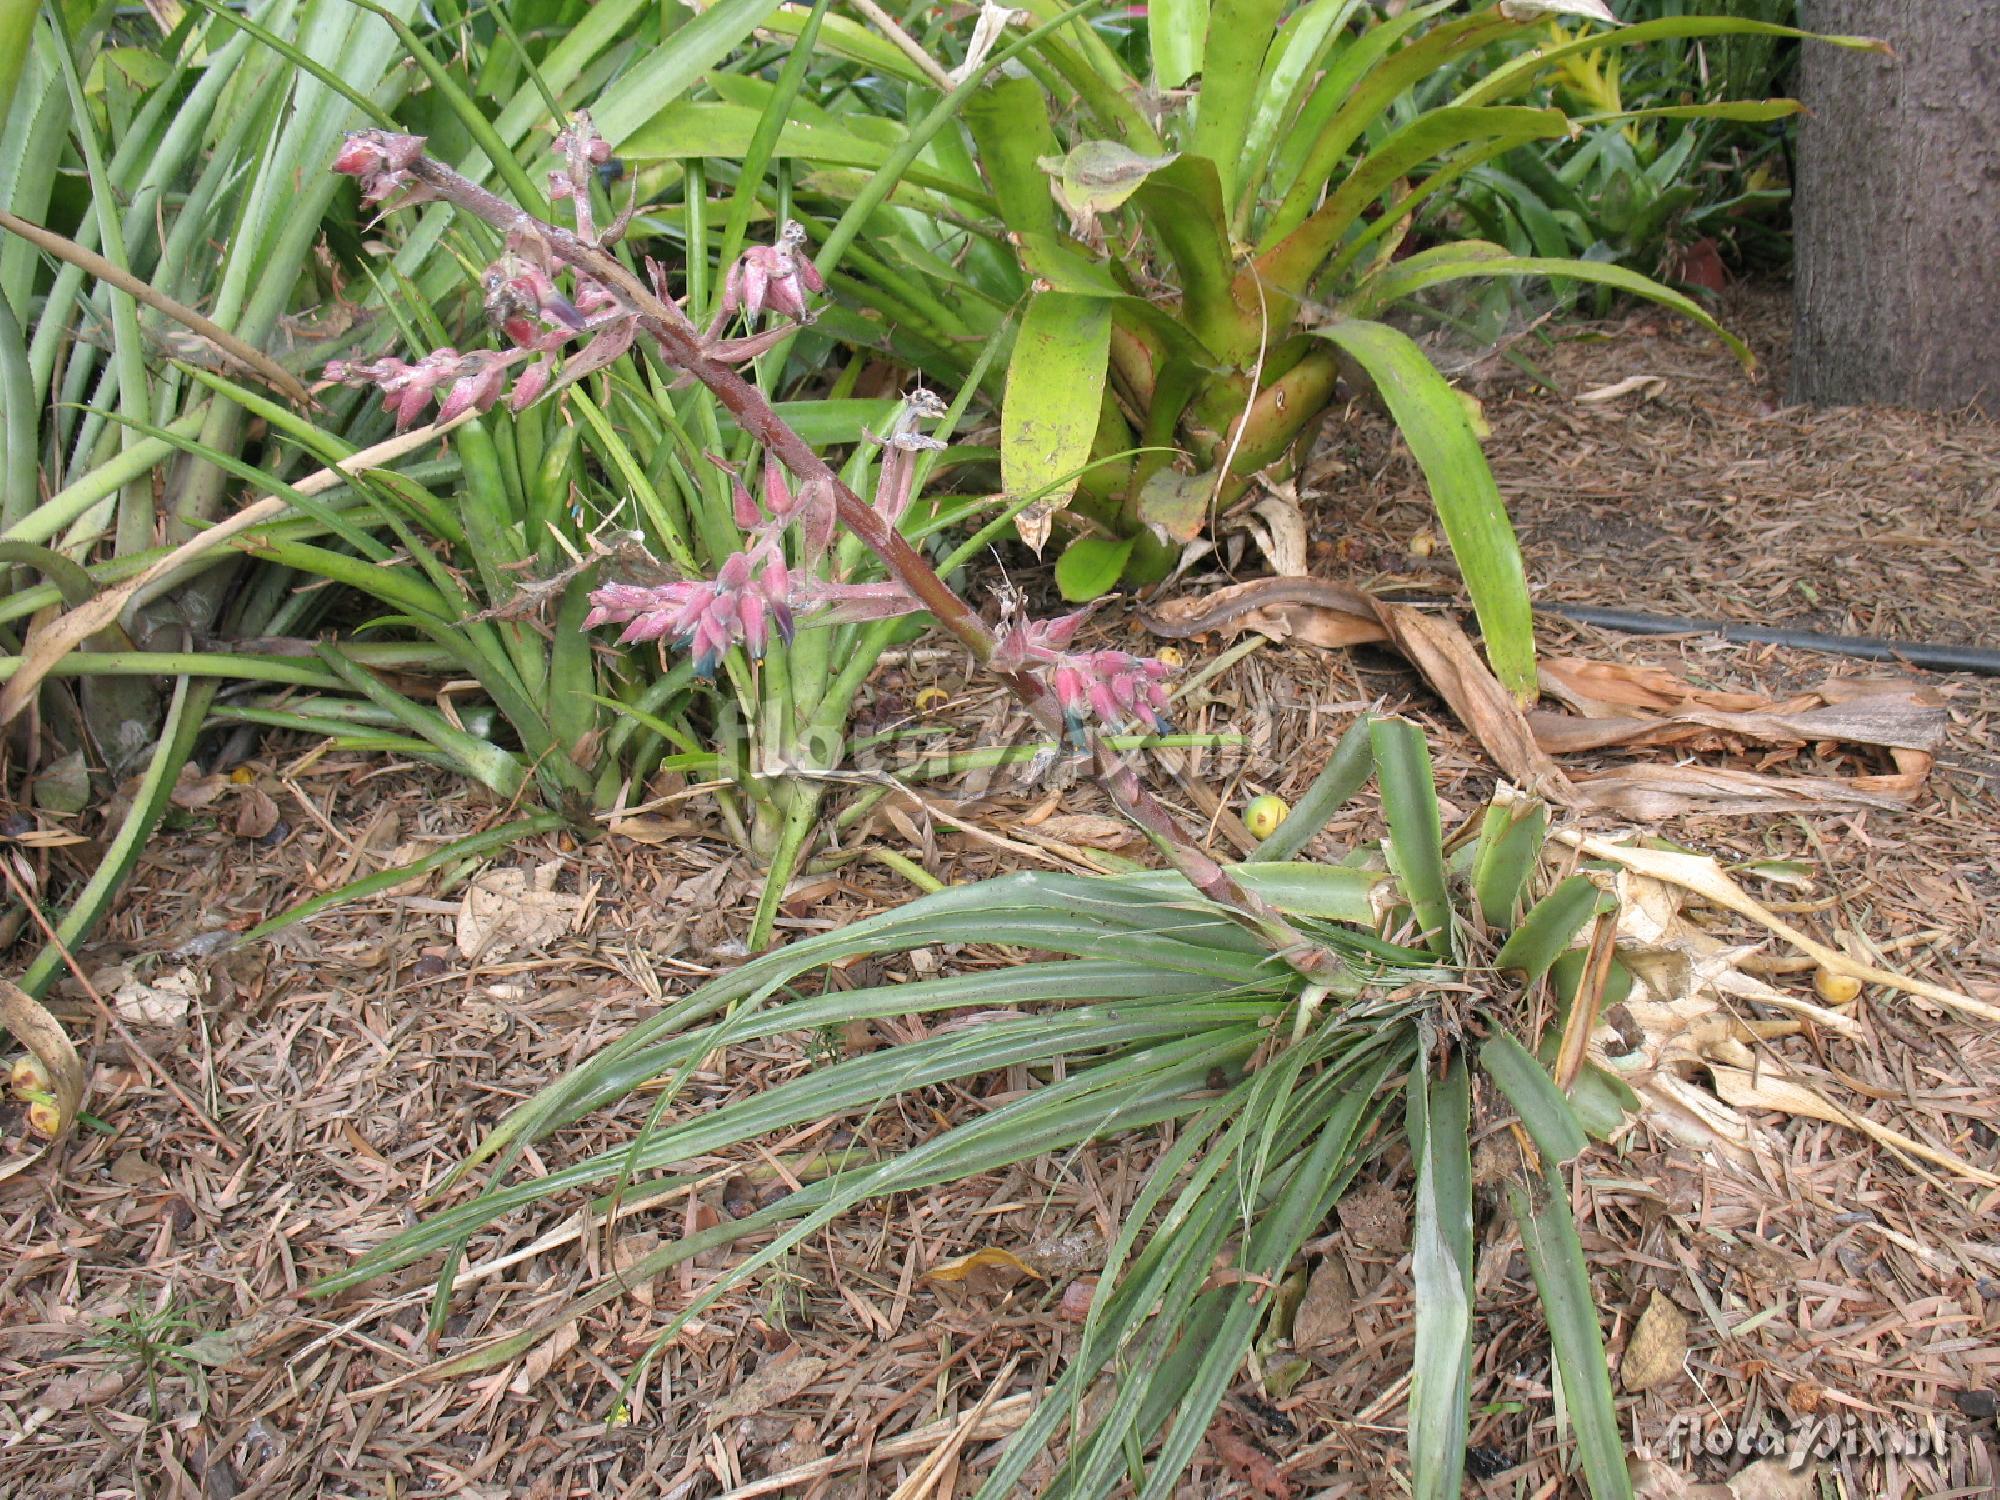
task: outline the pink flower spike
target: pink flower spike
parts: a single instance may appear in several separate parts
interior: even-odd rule
[[[1094,611],[1093,605],[1044,622],[1034,622],[1028,628],[1033,633],[1036,645],[1045,650],[1062,651],[1068,648],[1083,623]]]
[[[354,132],[347,136],[333,163],[335,172],[356,177],[360,184],[363,201],[368,203],[380,202],[408,182],[408,171],[424,155],[425,137],[374,130]]]
[[[768,640],[768,603],[760,593],[746,590],[738,602],[742,637],[748,650],[754,658],[761,660],[765,653]]]
[[[722,311],[725,321],[740,312],[754,322],[767,308],[799,323],[813,321],[806,299],[807,294],[824,291],[824,279],[799,251],[807,236],[803,227],[795,222],[787,222],[776,245],[747,247],[732,266],[725,280]]]
[[[1052,675],[1052,687],[1059,705],[1067,718],[1078,723],[1084,718],[1087,705],[1087,685],[1083,674],[1075,665],[1063,664],[1057,666]]]

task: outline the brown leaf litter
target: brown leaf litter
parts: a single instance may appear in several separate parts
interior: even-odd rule
[[[1919,682],[1888,678],[1834,678],[1780,701],[1746,693],[1716,694],[1659,669],[1560,657],[1539,664],[1541,691],[1569,705],[1570,714],[1519,709],[1486,665],[1465,631],[1451,619],[1328,580],[1300,577],[1255,580],[1161,605],[1142,616],[1153,634],[1181,640],[1212,633],[1227,638],[1247,630],[1326,647],[1389,644],[1414,666],[1511,779],[1556,804],[1648,820],[1695,811],[1742,814],[1857,806],[1897,807],[1913,801],[1931,767],[1946,721],[1942,702]],[[1635,764],[1599,771],[1566,772],[1552,757],[1615,747],[1738,751],[1749,745],[1804,746],[1815,742],[1884,748],[1895,761],[1894,771],[1841,777],[1777,777],[1759,770],[1679,764]]]

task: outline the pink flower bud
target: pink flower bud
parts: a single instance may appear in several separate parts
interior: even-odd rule
[[[732,476],[731,483],[733,519],[739,528],[749,530],[759,525],[763,519],[762,513],[753,497],[740,480]]]
[[[545,355],[526,367],[516,379],[513,391],[509,399],[509,409],[518,413],[536,401],[546,389],[553,375],[553,359]]]

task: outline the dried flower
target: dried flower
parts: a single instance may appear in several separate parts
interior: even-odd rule
[[[806,237],[803,225],[788,220],[775,245],[746,247],[730,270],[725,282],[722,312],[725,321],[740,310],[753,321],[767,308],[802,324],[814,318],[806,303],[806,293],[823,293],[824,281],[809,257],[800,253]]]
[[[939,420],[948,412],[940,397],[920,386],[906,395],[904,406],[887,436],[878,440],[884,448],[873,507],[892,528],[900,522],[914,496],[917,453],[945,450],[946,442],[917,430],[919,420]]]
[[[549,348],[559,344],[588,324],[584,313],[558,290],[548,272],[530,259],[510,252],[488,266],[482,277],[485,311],[489,322],[519,348]]]

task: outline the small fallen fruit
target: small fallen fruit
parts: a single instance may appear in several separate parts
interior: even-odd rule
[[[1160,647],[1155,653],[1156,658],[1170,667],[1177,669],[1184,665],[1184,654],[1177,648],[1169,645]]]
[[[38,1058],[30,1054],[24,1054],[13,1062],[10,1073],[10,1083],[17,1096],[26,1099],[37,1095],[46,1096],[52,1092],[51,1081],[43,1065]]]
[[[1850,975],[1835,972],[1824,965],[1816,969],[1814,976],[1814,987],[1819,996],[1831,1006],[1844,1006],[1853,1002],[1860,994],[1862,987],[1861,981]]]
[[[1290,814],[1290,807],[1282,798],[1267,794],[1254,799],[1244,808],[1243,821],[1250,834],[1261,841],[1270,837]]]
[[[949,702],[949,693],[940,687],[932,686],[923,689],[916,695],[915,706],[919,712],[926,713],[944,706]]]
[[[27,1111],[27,1120],[30,1127],[39,1134],[52,1139],[60,1133],[62,1126],[61,1111],[55,1103],[46,1101],[31,1102]]]

